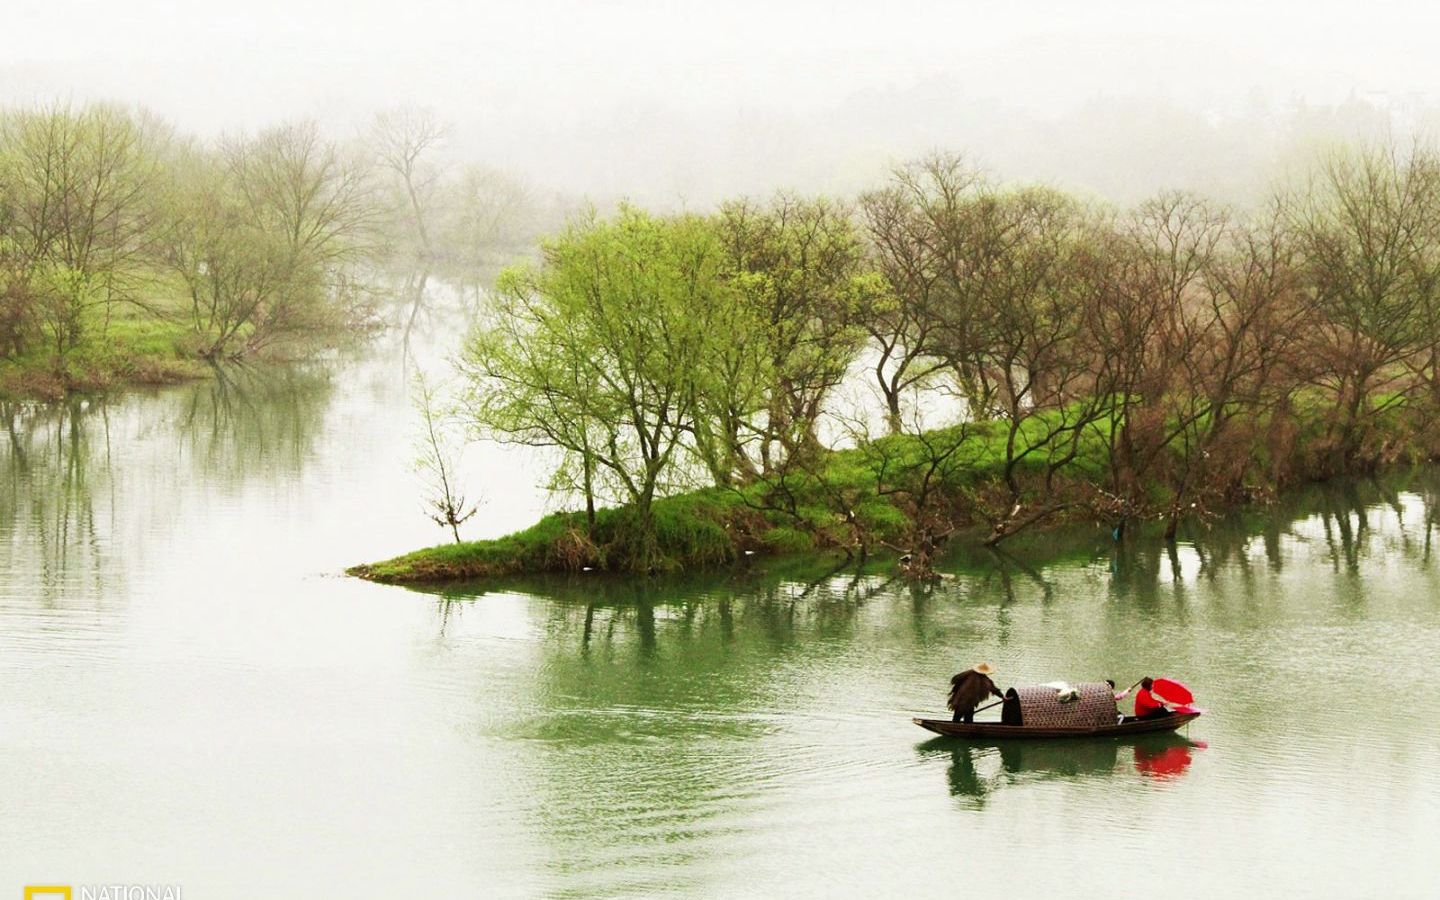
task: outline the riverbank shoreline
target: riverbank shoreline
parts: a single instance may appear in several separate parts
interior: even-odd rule
[[[527,568],[524,554],[507,557],[499,546],[513,539],[524,542],[525,531],[498,539],[444,544],[421,549],[386,560],[348,567],[345,575],[385,585],[442,588],[447,585],[491,581],[502,583],[512,579],[563,576],[589,572],[603,577],[627,579],[715,572],[741,572],[755,562],[811,563],[810,567],[829,570],[839,566],[892,567],[902,562],[905,555],[888,547],[862,556],[845,554],[840,548],[788,547],[767,544],[763,538],[746,539],[743,547],[726,557],[677,561],[671,556],[672,567],[645,574],[590,566],[571,567],[557,559],[554,565],[542,563],[540,568]],[[950,547],[977,550],[984,547],[984,525],[975,525],[950,540]],[[1027,536],[1031,538],[1083,524],[1083,519],[1058,518]],[[543,527],[552,517],[548,517],[533,528]],[[559,514],[564,518],[572,518],[574,514]]]
[[[0,360],[0,402],[56,403],[73,396],[187,384],[215,377],[217,368],[233,365],[291,365],[317,360],[379,331],[373,324],[355,330],[353,334],[339,333],[315,338],[313,345],[288,345],[271,348],[251,356],[213,361],[196,351],[194,331],[170,317],[117,316],[105,332],[88,336],[63,356],[47,348],[36,348],[21,356]]]
[[[930,577],[930,560],[961,545],[996,546],[1005,523],[1017,521],[997,460],[981,445],[974,465],[952,473],[924,509],[907,503],[864,466],[864,450],[831,450],[824,466],[827,474],[791,491],[788,508],[779,508],[768,494],[774,486],[760,483],[734,488],[709,488],[656,500],[651,514],[659,564],[642,569],[634,565],[637,527],[630,509],[601,508],[591,526],[583,512],[554,512],[527,529],[495,539],[442,544],[345,569],[347,575],[384,584],[418,585],[580,572],[652,574],[717,570],[747,559],[830,554],[850,560],[890,561],[921,577]],[[1003,537],[1006,542],[1088,522],[1119,539],[1127,529],[1154,530],[1173,536],[1173,504],[1159,502],[1117,513],[1113,497],[1096,477],[1105,467],[1093,446],[1064,475],[1054,478],[1045,499],[1050,511]],[[1350,476],[1400,471],[1431,463],[1435,456],[1418,444],[1393,450],[1385,460],[1360,471],[1324,474],[1313,462],[1319,455],[1294,449],[1272,471],[1285,473],[1271,485],[1232,484],[1220,503],[1216,494],[1178,519],[1188,525],[1274,505],[1281,493]],[[924,438],[902,435],[881,439],[897,446],[934,437],[933,431]],[[1037,483],[1043,473],[1027,472],[1023,477]],[[928,553],[921,567],[911,558]]]
[[[57,402],[70,395],[136,387],[172,385],[208,377],[212,368],[202,359],[184,351],[185,329],[162,318],[144,318],[136,316],[117,316],[104,332],[87,338],[64,354],[58,354],[47,348],[36,348],[21,356],[0,360],[0,400]]]
[[[0,400],[16,402],[60,402],[73,395],[149,387],[162,387],[182,384],[210,377],[209,367],[199,360],[153,358],[141,357],[121,359],[114,367],[84,367],[77,370],[71,367],[11,368],[0,372]]]

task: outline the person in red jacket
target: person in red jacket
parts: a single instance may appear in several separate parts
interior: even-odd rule
[[[1153,681],[1152,677],[1145,677],[1141,681],[1134,698],[1134,717],[1142,719],[1153,718],[1171,715],[1172,711],[1164,705],[1164,701],[1152,693]]]

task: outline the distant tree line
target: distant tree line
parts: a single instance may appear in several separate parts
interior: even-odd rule
[[[517,224],[531,200],[522,185],[495,172],[472,167],[449,177],[433,160],[443,130],[421,113],[401,111],[378,117],[372,129],[355,140],[336,142],[305,121],[206,142],[180,134],[154,117],[112,105],[56,106],[0,110],[0,361],[39,354],[59,364],[80,345],[109,336],[117,313],[182,328],[188,353],[213,360],[252,356],[280,345],[316,341],[365,324],[377,269],[425,264],[472,269],[493,254],[509,255],[532,234]]]
[[[652,533],[651,508],[657,496],[706,483],[739,492],[757,510],[802,522],[818,501],[827,507],[828,527],[851,527],[861,552],[877,530],[865,521],[866,490],[906,513],[909,551],[928,554],[961,520],[984,519],[992,543],[1067,509],[1082,507],[1121,528],[1135,517],[1160,518],[1171,537],[1182,520],[1300,478],[1323,477],[1432,453],[1440,396],[1440,154],[1419,146],[1336,151],[1255,208],[1241,212],[1179,191],[1120,210],[1044,187],[995,184],[957,156],[935,155],[897,169],[887,183],[849,202],[781,195],[767,202],[735,201],[707,214],[656,215],[628,207],[607,218],[591,213],[544,243],[541,260],[505,272],[489,316],[466,346],[467,413],[488,437],[561,451],[553,485],[583,498],[592,524],[597,501],[618,501],[633,511],[642,533]],[[838,388],[859,372],[883,400],[885,435],[821,425],[836,414]],[[958,411],[943,428],[922,429],[912,399],[945,393]],[[837,477],[830,446],[841,435],[865,478]],[[979,467],[992,476],[981,486],[965,479]]]

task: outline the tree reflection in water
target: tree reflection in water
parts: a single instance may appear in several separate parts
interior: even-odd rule
[[[1149,671],[1177,675],[1223,710],[1191,730],[1231,746],[1285,748],[1294,732],[1345,733],[1352,715],[1318,698],[1297,698],[1293,685],[1342,640],[1367,653],[1378,633],[1349,637],[1350,603],[1413,620],[1413,594],[1316,590],[1296,573],[1334,573],[1342,589],[1352,561],[1366,572],[1422,569],[1428,550],[1433,473],[1419,472],[1392,480],[1301,493],[1266,511],[1237,514],[1172,545],[1137,528],[1118,545],[1097,528],[1058,529],[994,552],[958,545],[942,563],[945,579],[919,586],[896,580],[883,560],[861,571],[823,560],[757,560],[745,569],[640,579],[577,574],[434,588],[436,639],[474,669],[457,716],[500,746],[513,746],[527,791],[517,811],[544,840],[556,885],[584,886],[625,858],[624,893],[658,892],[675,868],[704,858],[712,842],[775,815],[804,818],[831,801],[850,811],[887,802],[851,786],[911,771],[915,714],[940,714],[946,680],[960,666],[985,658],[999,664],[1005,684],[1113,676],[1125,684]],[[1102,807],[1117,822],[1129,821],[1138,791],[1191,790],[1214,770],[1246,765],[1243,751],[1230,751],[1212,767],[1194,765],[1204,745],[1173,734],[1114,739],[972,743],[937,738],[918,747],[920,766],[942,805],[1030,810]],[[1368,689],[1370,670],[1328,667],[1349,692]]]
[[[6,430],[0,451],[0,565],[13,572],[32,572],[41,597],[48,602],[124,595],[125,565],[144,558],[144,545],[173,526],[177,513],[192,503],[207,503],[255,479],[289,479],[305,467],[333,393],[330,367],[322,365],[257,367],[217,366],[213,378],[173,387],[67,399],[57,403],[0,403],[0,422]]]

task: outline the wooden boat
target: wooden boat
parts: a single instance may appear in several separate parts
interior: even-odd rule
[[[1053,738],[1122,736],[1172,731],[1198,718],[1201,712],[1188,712],[1169,716],[1145,719],[1126,717],[1121,721],[1112,724],[1071,727],[1039,725],[1033,726],[1004,724],[1000,722],[981,722],[967,723],[944,720],[913,718],[915,724],[937,734],[952,737],[995,739],[1003,738],[1018,739],[1049,739]]]
[[[1105,682],[1090,682],[1066,686],[1065,697],[1054,684],[1009,688],[1004,695],[1001,721],[967,723],[932,719],[912,719],[916,724],[935,733],[947,736],[985,739],[1010,738],[1048,738],[1120,736],[1172,731],[1198,718],[1200,711],[1186,707],[1169,716],[1144,719],[1120,717],[1111,685]]]

